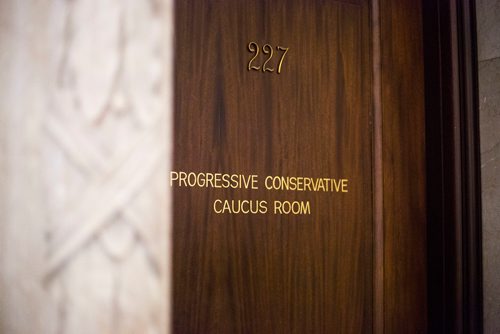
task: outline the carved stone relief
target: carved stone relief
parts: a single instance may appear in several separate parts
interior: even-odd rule
[[[168,244],[169,222],[166,174],[168,169],[170,100],[171,89],[170,76],[172,5],[171,0],[57,0],[38,3],[17,3],[13,0],[2,3],[8,14],[1,17],[14,17],[2,26],[13,36],[0,41],[12,53],[0,59],[14,67],[0,76],[0,83],[11,88],[0,94],[9,100],[2,103],[1,114],[7,134],[5,169],[1,169],[6,208],[0,261],[2,272],[0,310],[0,333],[165,333],[168,326]],[[15,99],[29,99],[15,105]]]

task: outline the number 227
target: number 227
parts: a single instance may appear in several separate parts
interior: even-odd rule
[[[259,55],[259,45],[255,42],[250,42],[248,45],[248,51],[249,51],[255,54],[249,61],[247,67],[248,71],[254,70],[257,71],[262,70],[262,72],[274,72],[274,68],[268,66],[269,62],[273,56],[274,51],[270,44],[266,44],[262,47],[262,51],[265,55],[269,56],[261,66],[256,66],[252,64]],[[277,74],[280,74],[283,62],[286,55],[289,49],[288,47],[277,46],[276,49],[283,52],[279,61],[277,70]]]

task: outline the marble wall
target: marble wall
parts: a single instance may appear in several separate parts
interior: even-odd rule
[[[0,333],[18,334],[31,333],[166,333],[169,326],[169,196],[166,179],[169,164],[172,73],[173,8],[171,0],[50,0],[30,1],[2,0],[0,7]]]
[[[478,43],[480,111],[482,194],[483,216],[483,264],[484,286],[484,325],[485,333],[500,333],[500,184],[500,0],[476,0]]]

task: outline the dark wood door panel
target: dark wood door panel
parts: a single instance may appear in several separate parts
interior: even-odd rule
[[[380,7],[369,1],[324,1],[296,0],[256,1],[219,1],[188,0],[175,2],[175,61],[174,172],[213,174],[257,175],[256,189],[188,185],[173,181],[173,328],[175,333],[345,333],[396,332],[400,329],[419,332],[425,327],[425,318],[417,314],[425,309],[421,280],[425,227],[423,201],[423,106],[421,66],[416,62],[414,77],[408,53],[419,52],[418,7],[411,1],[381,1]],[[347,179],[347,192],[321,191],[267,190],[265,181],[267,176]],[[275,201],[307,203],[309,210],[298,214],[282,214],[275,209]],[[265,209],[253,214],[218,212],[225,201],[241,209],[242,204]],[[249,64],[257,47],[260,54]],[[288,50],[279,68],[284,49]],[[263,65],[273,71],[262,71]]]
[[[175,170],[182,171],[254,174],[259,176],[259,190],[174,188],[174,330],[179,333],[295,333],[370,332],[372,323],[372,203],[370,57],[369,12],[365,6],[349,3],[303,1],[183,1],[176,4]],[[348,193],[265,190],[263,181],[268,176],[300,176],[349,179]],[[253,41],[260,46],[267,45],[289,47],[279,75],[273,60],[274,72],[248,71],[247,62],[252,56],[246,46]],[[267,214],[217,214],[212,207],[215,199],[266,201],[269,207]],[[274,200],[310,202],[310,214],[300,215],[274,214]],[[261,65],[264,58],[256,59],[255,65]]]

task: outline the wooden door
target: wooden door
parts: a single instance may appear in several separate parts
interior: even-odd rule
[[[423,76],[419,3],[415,1],[385,0],[313,1],[309,0],[231,1],[184,0],[175,2],[175,46],[174,161],[169,180],[173,193],[173,329],[175,333],[418,333],[426,329],[425,265],[424,140]]]

